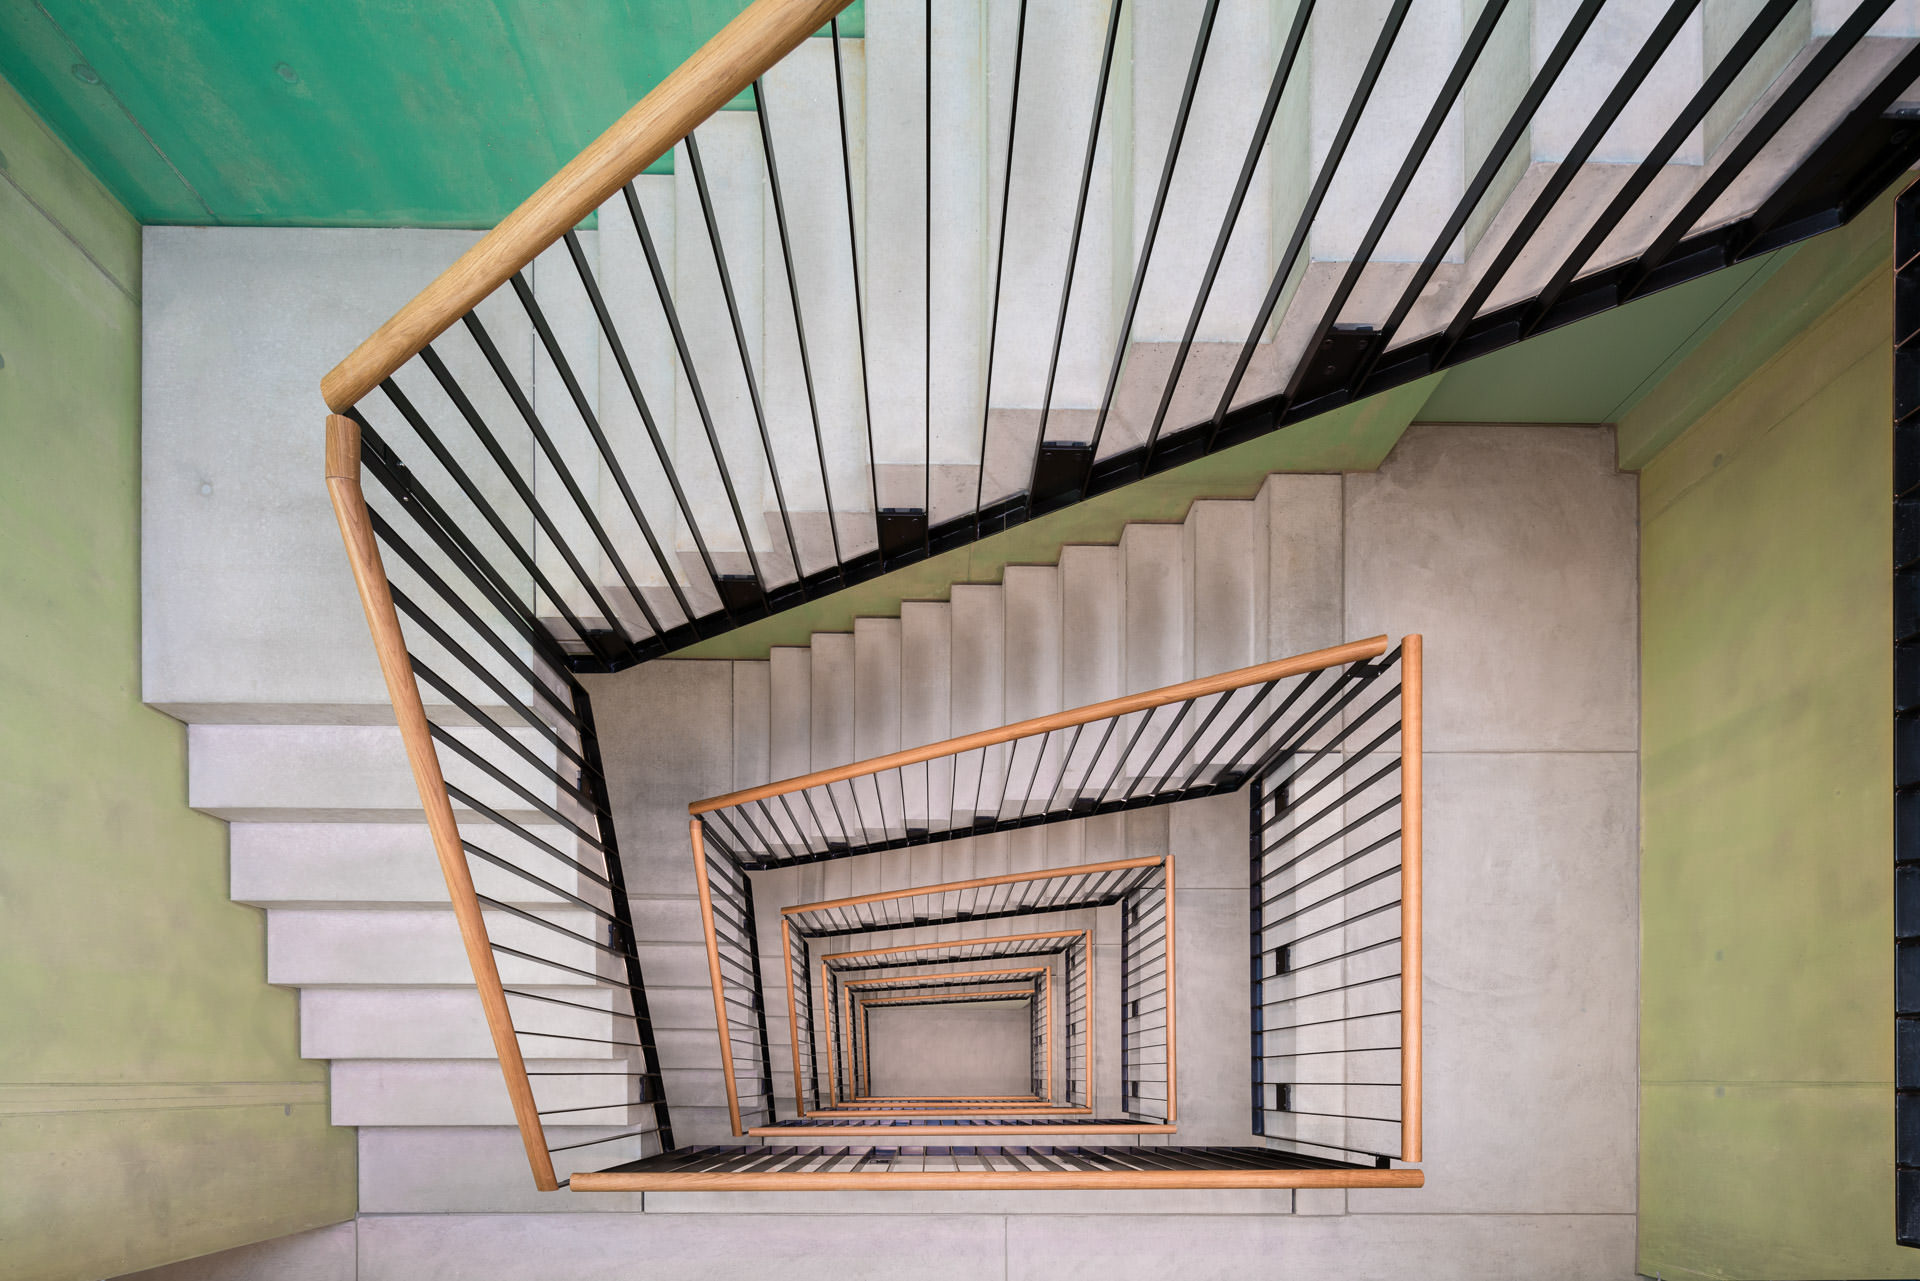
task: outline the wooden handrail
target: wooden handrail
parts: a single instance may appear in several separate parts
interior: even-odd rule
[[[968,938],[926,943],[908,944],[823,955],[822,960],[829,963],[837,960],[852,959],[903,952],[962,946],[979,946],[1002,943],[1032,941],[1053,938],[1069,938],[1087,935],[1086,930],[1064,930],[985,938]],[[993,957],[981,957],[973,959],[1001,959]]]
[[[322,395],[329,408],[342,413],[566,233],[847,6],[850,0],[755,0],[379,328],[321,380]]]
[[[1375,657],[1386,652],[1388,638],[1383,635],[1092,704],[869,759],[690,803],[689,814],[701,814],[995,745],[1038,734],[1058,730]]]
[[[326,419],[325,478],[398,725],[511,1102],[538,1189],[557,1190],[558,1183],[459,833],[360,484],[360,430],[354,420],[334,414]]]
[[[955,891],[1023,881],[1056,879],[1076,875],[1159,865],[1170,861],[1163,856],[1153,855],[1061,868],[1004,874],[894,891],[884,891],[806,904],[788,906],[781,909],[784,916],[831,908],[858,906],[866,903]]]
[[[898,945],[822,955],[821,960],[823,976],[832,962],[887,954],[947,948],[961,945],[974,946],[1045,940],[1078,938],[1085,953],[1083,983],[1089,1020],[1094,1007],[1093,984],[1093,966],[1090,931],[1083,929],[1039,932],[1006,936]],[[796,1011],[797,1000],[792,984],[791,922],[782,916],[782,956],[786,958],[789,1025],[792,1036],[796,1108],[800,1108],[802,1078],[799,1066],[800,1061]],[[1090,1026],[1085,1037],[1086,1078],[1090,1095],[1094,1076],[1094,1036]],[[979,960],[1002,959],[982,956]]]
[[[730,1029],[727,1014],[716,932],[714,928],[712,899],[703,839],[702,825],[698,820],[690,822],[690,838],[693,854],[697,893],[700,906],[712,993],[714,1001],[731,1130],[735,1136],[743,1135]]]
[[[964,971],[935,975],[843,981],[843,998],[847,1004],[846,1020],[850,1023],[854,1006],[854,997],[861,995],[853,989],[884,983],[915,983],[953,977],[995,977],[1003,975],[1051,973],[1048,967],[1024,967],[989,971]],[[891,1004],[927,998],[909,996],[886,998],[861,996],[862,1024],[864,1028],[864,1007],[869,1004]],[[1003,992],[987,993],[970,993],[968,997],[1032,995],[1032,990],[1009,989]],[[829,1001],[826,1030],[829,1047],[836,1045],[832,1008]],[[826,985],[826,965],[823,958],[821,969],[823,990]],[[863,1038],[862,1046],[864,1055],[867,1043]],[[1052,1046],[1049,1039],[1048,1052],[1051,1057]],[[859,1065],[850,1063],[850,1071]]]
[[[925,986],[944,979],[963,978],[982,978],[1015,974],[1036,974],[1048,971],[1046,966],[1028,966],[1022,967],[983,971],[956,971],[942,974],[853,980],[842,980],[842,986],[849,988],[860,988],[882,984],[890,984],[904,986]]]

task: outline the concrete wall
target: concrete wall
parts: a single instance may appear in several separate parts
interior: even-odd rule
[[[1641,477],[1643,640],[1643,969],[1640,1271],[1673,1277],[1910,1277],[1920,1271],[1920,1254],[1894,1245],[1891,834],[1890,218],[1870,213],[1854,228],[1825,239],[1873,260],[1871,275],[1783,345],[1754,343],[1751,372],[1646,465]],[[1727,333],[1765,334],[1792,298],[1761,293]],[[1673,374],[1683,392],[1715,372],[1688,364]]]
[[[988,1097],[1026,1094],[1030,1084],[1032,1018],[1025,1003],[1017,1005],[984,1004],[873,1009],[868,1015],[870,1092],[882,1096],[975,1095]]]
[[[0,86],[0,477],[0,831],[0,1198],[0,1271],[18,1278],[94,1278],[344,1219],[355,1205],[352,1133],[328,1127],[324,1065],[298,1059],[293,994],[265,986],[262,916],[227,901],[224,825],[187,810],[184,727],[140,704],[140,229],[2,82]]]

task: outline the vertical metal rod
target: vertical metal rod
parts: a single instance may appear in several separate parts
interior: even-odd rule
[[[1482,10],[1408,152],[1332,296],[1321,319],[1302,351],[1306,360],[1318,351],[1352,294],[1446,120],[1505,11],[1509,0],[1490,0]]]
[[[1795,8],[1798,0],[1768,0],[1648,154],[1640,160],[1630,178],[1605,208],[1529,305],[1521,327],[1523,334],[1533,330],[1554,305],[1581,268],[1604,243],[1662,171],[1670,159],[1787,15]]]
[[[691,353],[678,317],[678,312],[634,186],[630,181],[623,189],[624,198],[641,243],[651,279],[705,433],[714,462],[755,580],[764,593],[769,583],[763,571],[729,471],[708,403],[691,358]]]
[[[1461,341],[1475,317],[1585,165],[1591,154],[1702,0],[1673,0],[1586,127],[1504,242],[1446,328],[1433,357],[1436,366],[1444,362]]]
[[[1266,144],[1279,103],[1286,88],[1314,8],[1313,0],[1300,0],[1248,144],[1240,170],[1186,324],[1176,350],[1146,441],[1149,467],[1154,456],[1159,437],[1213,287]]]
[[[860,359],[863,414],[869,463],[869,483],[875,529],[876,548],[879,544],[880,505],[877,494],[877,464],[874,446],[863,301],[859,267],[857,224],[856,220],[839,27],[836,15],[829,23],[833,53],[835,89],[839,123],[852,287]]]
[[[1374,350],[1353,377],[1353,386],[1361,387],[1394,340],[1395,336],[1481,200],[1507,162],[1508,157],[1603,8],[1606,0],[1583,0],[1511,114],[1404,290],[1382,328]]]
[[[468,313],[462,321],[558,478],[595,539],[615,569],[622,582],[635,599],[656,634],[660,630],[641,597],[638,588],[590,502],[543,425],[526,391],[522,388],[476,313]],[[588,590],[606,615],[608,625],[632,659],[635,652],[622,622],[607,603],[596,581],[590,581]]]
[[[1682,240],[1724,191],[1836,67],[1890,5],[1892,0],[1866,0],[1817,50],[1786,90],[1769,105],[1759,121],[1738,142],[1639,259],[1634,271],[1622,282],[1622,297],[1631,296]],[[1910,65],[1913,54],[1902,60]]]
[[[746,920],[746,942],[750,956],[753,988],[753,1006],[756,1016],[761,1062],[761,1082],[763,1093],[763,1107],[767,1122],[776,1120],[769,1038],[767,1029],[764,987],[758,940],[758,925],[750,877],[743,872],[739,876]]]
[[[760,134],[781,251],[810,417],[813,430],[834,557],[834,568],[844,582],[844,557],[841,547],[813,377],[789,232],[763,83],[757,79],[753,86]]]
[[[1067,257],[1036,438],[1035,461],[1028,487],[1029,495],[1038,487],[1039,448],[1045,443],[1047,426],[1070,300],[1103,115],[1115,54],[1124,0],[1112,0],[1099,76],[1097,81]]]
[[[994,270],[985,366],[980,443],[973,520],[974,537],[979,537],[992,408],[992,390],[998,319],[1007,235],[1007,220],[1013,171],[1027,8],[1027,0],[1020,0],[1017,23],[1015,57],[1008,123],[1007,151],[1000,205],[999,231]],[[929,528],[932,519],[929,506]]]
[[[538,525],[552,542],[585,592],[606,618],[613,635],[631,660],[636,657],[633,647],[595,581],[597,576],[588,573],[574,550],[560,535],[550,515],[538,501],[535,492],[513,463],[465,392],[430,345],[421,351],[420,356]],[[591,633],[580,623],[577,628],[581,640],[591,645]],[[562,597],[552,602],[565,613],[570,613]],[[490,350],[497,360],[498,354],[489,341],[481,345],[484,353]],[[470,315],[469,329],[477,325]],[[509,372],[504,381],[512,382]]]
[[[1324,199],[1364,111],[1411,4],[1411,0],[1397,0],[1387,18],[1300,215],[1269,288],[1216,407],[1209,435],[1209,445],[1218,433],[1254,355],[1262,332],[1271,318]]]
[[[1263,1019],[1265,959],[1260,867],[1262,854],[1261,845],[1266,799],[1263,778],[1255,777],[1249,785],[1249,956],[1251,1055],[1251,1133],[1265,1136]]]
[[[1200,19],[1195,42],[1153,204],[1119,331],[1115,354],[1090,443],[1086,466],[1090,470],[1096,458],[1129,345],[1132,328],[1189,118],[1199,78],[1217,14],[1219,0],[1207,0]]]
[[[759,388],[729,270],[710,192],[695,135],[689,132],[685,144],[706,229],[730,323],[740,358],[751,407],[775,492],[776,502],[797,579],[806,577],[793,531],[779,467],[767,425]]]
[[[404,508],[439,551],[528,644],[530,649],[556,671],[566,670],[566,657],[553,633],[543,625],[526,602],[506,584],[501,575],[431,495],[412,481],[410,472],[357,413],[348,417],[360,425],[364,444],[363,463],[387,491]],[[423,579],[439,582],[422,557],[371,507],[368,514],[383,542],[394,548]],[[491,637],[498,647],[502,642],[475,619],[466,619],[476,632]],[[456,611],[466,608],[457,595],[443,590],[442,596],[456,602]],[[530,571],[532,582],[545,585],[545,577],[535,568]],[[579,622],[563,611],[562,615],[571,627]],[[517,556],[526,554],[515,544],[511,544]],[[576,629],[584,637],[584,625]]]
[[[627,978],[626,986],[636,1027],[636,1039],[641,1043],[644,1069],[643,1082],[653,1106],[663,1152],[674,1150],[676,1146],[641,964],[637,954],[637,934],[633,925],[623,863],[618,844],[589,695],[577,681],[571,681],[576,714],[582,723],[581,741],[589,768],[584,777],[591,792],[615,922],[614,928]]]
[[[680,478],[658,429],[658,425],[640,385],[597,282],[587,264],[576,233],[569,230],[565,240],[604,337],[615,359],[680,513],[695,544],[696,550],[717,595],[720,576],[683,488]]]
[[[511,284],[580,417],[617,486],[683,616],[691,623],[693,614],[672,572],[669,561],[628,483],[624,470],[602,429],[597,416],[538,303],[532,287],[522,272],[514,275]],[[635,603],[657,635],[664,630],[642,595],[635,594]],[[617,564],[620,559],[609,549]]]

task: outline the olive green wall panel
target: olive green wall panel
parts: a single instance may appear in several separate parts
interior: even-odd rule
[[[1920,1274],[1920,1254],[1893,1244],[1891,785],[1890,271],[1886,255],[1872,273],[1702,410],[1641,472],[1643,773],[1640,1271],[1669,1278],[1890,1278]],[[1744,353],[1703,347],[1654,392],[1668,403],[1724,381],[1724,366]],[[1771,315],[1730,319],[1750,335],[1770,331]]]
[[[263,914],[228,901],[225,825],[187,809],[185,727],[140,703],[139,228],[3,83],[0,90],[0,458],[0,819],[0,1215],[0,1272],[11,1278],[99,1278],[351,1217],[355,1203],[354,1132],[328,1125],[325,1064],[299,1059],[295,994],[266,985]]]

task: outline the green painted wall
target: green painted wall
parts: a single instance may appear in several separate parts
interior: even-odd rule
[[[1824,276],[1789,280],[1792,263],[1727,323],[1725,343],[1702,346],[1620,426],[1623,451],[1670,439],[1642,470],[1643,780],[1640,1271],[1668,1278],[1882,1278],[1920,1275],[1920,1253],[1893,1244],[1890,541],[1890,219],[1882,208],[1801,252],[1829,255]],[[1807,289],[1826,292],[1827,310],[1783,327]],[[1847,261],[1872,269],[1833,279]]]
[[[228,902],[225,825],[187,810],[185,728],[140,703],[139,227],[0,81],[0,492],[0,911],[0,1272],[11,1278],[98,1278],[345,1219],[355,1208],[354,1132],[329,1126],[324,1064],[298,1058],[295,994],[265,985],[263,914]]]

